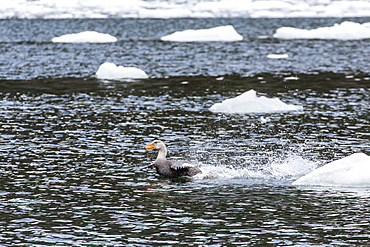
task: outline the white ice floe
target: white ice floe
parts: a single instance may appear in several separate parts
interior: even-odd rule
[[[349,40],[353,40],[366,39],[370,38],[370,23],[366,23],[362,24],[348,21],[343,22],[330,27],[322,27],[315,29],[309,30],[290,27],[282,27],[277,29],[273,37],[280,39],[326,39]]]
[[[129,67],[117,66],[117,65],[113,63],[105,62],[99,67],[96,73],[97,78],[102,79],[144,79],[148,78],[148,76],[143,70],[133,67]]]
[[[289,58],[289,55],[287,54],[269,54],[268,53],[267,58],[272,59],[284,59]]]
[[[295,76],[287,76],[289,77],[285,77],[284,80],[285,81],[294,81],[299,80],[299,77]]]
[[[211,106],[210,110],[214,112],[233,113],[267,113],[271,112],[292,111],[303,110],[303,107],[284,103],[280,99],[276,98],[266,98],[265,96],[257,97],[255,90],[250,90],[234,98],[226,99],[221,103],[217,103]]]
[[[235,30],[233,26],[229,25],[225,26],[221,26],[207,29],[190,30],[178,31],[173,33],[169,35],[164,36],[160,39],[163,41],[189,42],[197,42],[218,41],[229,42],[236,41],[240,41],[244,38]]]
[[[293,185],[301,185],[324,186],[338,186],[361,187],[370,187],[370,156],[363,153],[356,153],[349,156],[332,162],[323,166],[300,178],[293,182]]]
[[[158,0],[154,1],[138,0],[127,0],[123,1],[111,0],[70,0],[66,1],[54,0],[1,0],[0,19],[13,18],[40,18],[44,19],[57,18],[233,18],[237,17],[246,18],[250,17],[255,18],[276,17],[280,18],[299,17],[353,17],[370,16],[370,2],[366,0],[255,0],[193,0],[189,1],[179,0]]]
[[[70,34],[66,34],[59,37],[54,37],[51,42],[58,43],[109,43],[116,42],[117,38],[109,34],[100,33],[95,31],[85,31],[83,32]]]

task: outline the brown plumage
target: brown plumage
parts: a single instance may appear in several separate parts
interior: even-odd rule
[[[158,155],[154,163],[154,167],[155,167],[158,174],[171,178],[181,177],[185,176],[189,176],[191,177],[202,172],[200,169],[186,160],[166,160],[167,150],[165,144],[159,140],[155,140],[150,144],[145,147],[148,150],[158,150]]]

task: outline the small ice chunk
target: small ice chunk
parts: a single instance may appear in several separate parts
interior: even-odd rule
[[[345,186],[366,187],[370,187],[370,156],[363,153],[355,153],[347,157],[334,161],[323,166],[300,178],[293,182],[293,185],[303,185],[326,186]]]
[[[275,34],[273,36],[274,38],[283,39],[328,39],[349,40],[353,40],[366,39],[370,38],[370,28],[368,23],[363,24],[347,21],[343,22],[330,27],[322,27],[315,29],[309,30],[290,27],[282,27],[276,30]]]
[[[101,33],[93,31],[87,31],[83,32],[70,34],[66,34],[59,37],[54,37],[52,40],[53,43],[109,43],[116,42],[117,38],[109,34]]]
[[[303,107],[284,103],[280,99],[276,98],[267,98],[263,96],[257,98],[256,91],[250,90],[234,98],[226,99],[221,103],[217,103],[211,106],[210,109],[212,112],[235,113],[264,113],[286,111],[292,111],[303,110]]]
[[[266,117],[261,116],[260,119],[261,123],[264,124],[270,121],[272,120],[268,117],[264,118]]]
[[[290,81],[299,80],[299,77],[295,76],[288,76],[290,77],[286,77],[285,76],[284,81]]]
[[[236,31],[232,25],[227,25],[225,26],[221,26],[208,29],[188,30],[180,31],[172,33],[172,34],[161,37],[162,42],[163,41],[189,42],[197,42],[218,41],[222,41],[226,42],[239,41],[243,40],[243,37]]]
[[[284,59],[289,58],[289,55],[287,54],[269,54],[268,53],[267,58],[272,59]]]
[[[126,78],[135,79],[144,79],[148,78],[148,76],[143,70],[133,67],[129,67],[117,66],[117,65],[113,63],[105,62],[99,67],[96,73],[97,78],[102,79],[122,79]]]

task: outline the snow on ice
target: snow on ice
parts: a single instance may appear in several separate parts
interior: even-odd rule
[[[265,113],[287,111],[296,111],[303,110],[303,107],[284,103],[280,99],[276,98],[268,98],[264,96],[258,97],[257,98],[256,91],[250,90],[234,98],[226,99],[221,103],[217,103],[211,106],[210,110],[214,112],[233,113]]]
[[[370,23],[366,23],[362,24],[348,21],[343,22],[330,27],[322,27],[315,29],[309,30],[290,27],[282,27],[276,30],[275,34],[273,36],[274,38],[283,39],[326,39],[349,40],[353,40],[366,39],[370,38]]]
[[[302,185],[325,186],[339,186],[362,187],[370,187],[370,156],[363,153],[356,153],[347,157],[334,161],[323,166],[300,178],[293,182],[293,185]]]
[[[206,29],[190,30],[178,31],[169,35],[164,36],[160,39],[163,41],[167,41],[188,42],[197,42],[218,41],[222,41],[226,42],[239,41],[243,40],[243,37],[235,30],[233,26],[229,25],[225,25],[227,26],[222,26]]]
[[[66,34],[59,37],[54,37],[51,42],[58,43],[107,43],[116,42],[117,38],[109,34],[106,34],[93,31],[85,31],[85,32],[70,34]]]
[[[97,78],[102,79],[144,79],[148,78],[148,76],[143,70],[133,67],[129,67],[117,66],[117,65],[113,63],[105,62],[99,67],[96,73]]]

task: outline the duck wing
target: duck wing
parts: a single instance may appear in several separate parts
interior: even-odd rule
[[[170,165],[170,170],[172,170],[175,174],[176,172],[176,176],[193,176],[202,172],[198,167],[185,160],[186,161],[172,161]]]
[[[170,168],[176,170],[183,169],[187,169],[196,167],[196,166],[192,164],[187,161],[172,161],[170,165]]]
[[[158,174],[168,177],[173,178],[178,177],[189,176],[191,177],[202,172],[199,168],[189,162],[185,160],[179,161],[181,160],[175,161],[165,160],[167,161],[156,161],[154,165],[156,169]]]

